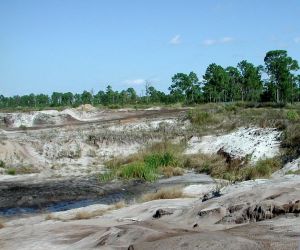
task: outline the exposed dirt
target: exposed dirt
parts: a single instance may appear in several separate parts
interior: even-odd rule
[[[11,115],[1,114],[7,127],[0,131],[0,158],[6,164],[0,168],[0,212],[16,208],[44,208],[60,202],[84,201],[84,207],[80,211],[89,215],[99,206],[106,209],[107,205],[86,206],[95,203],[113,203],[123,199],[132,201],[131,205],[120,209],[110,208],[105,213],[79,219],[76,215],[78,210],[70,210],[51,214],[47,217],[40,214],[26,218],[6,219],[0,231],[0,249],[96,249],[256,249],[297,249],[300,237],[300,176],[279,174],[268,180],[264,179],[227,185],[221,181],[215,183],[209,176],[190,174],[164,179],[152,184],[132,181],[127,183],[115,182],[107,184],[100,183],[95,176],[105,170],[103,164],[109,158],[127,156],[162,138],[174,139],[183,138],[189,139],[189,149],[196,153],[200,150],[210,153],[219,153],[231,160],[251,154],[254,162],[261,157],[277,154],[279,143],[279,131],[269,128],[242,128],[225,135],[215,135],[199,138],[189,129],[189,124],[183,119],[187,110],[179,109],[169,110],[165,109],[101,111],[84,106],[81,110],[69,110],[62,112],[51,112]],[[184,185],[183,194],[191,197],[166,200],[158,200],[141,203],[134,203],[134,199],[144,192],[155,191],[159,188],[179,184]],[[7,170],[11,168],[20,168],[26,166],[28,170],[37,168],[39,173],[20,175],[8,175]],[[21,126],[23,121],[32,126],[26,128]],[[287,166],[287,170],[295,169],[294,166]]]

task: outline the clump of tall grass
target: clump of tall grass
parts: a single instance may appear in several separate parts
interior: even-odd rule
[[[212,113],[207,112],[197,109],[193,109],[188,112],[188,118],[193,125],[201,126],[206,125],[212,124],[212,123],[216,122],[216,120]]]
[[[269,178],[273,172],[280,169],[282,165],[280,160],[277,156],[273,158],[263,159],[258,161],[254,166],[249,166],[243,169],[241,169],[240,174],[242,180],[248,180],[260,178]]]
[[[137,154],[130,156],[126,158],[121,158],[113,159],[107,162],[106,166],[110,171],[106,173],[99,176],[100,181],[109,181],[115,178],[119,178],[128,180],[133,179],[138,179],[148,181],[155,181],[159,176],[163,175],[169,177],[175,175],[183,174],[183,171],[179,168],[182,163],[181,158],[183,149],[180,145],[176,145],[169,142],[161,142],[150,146]],[[171,168],[173,169],[171,172]]]
[[[121,167],[117,174],[117,176],[122,178],[123,179],[139,179],[147,181],[151,181],[149,182],[156,180],[158,176],[156,170],[156,168],[154,168],[150,165],[148,165],[142,162],[138,162],[136,163],[132,163]]]
[[[294,171],[292,170],[290,170],[285,173],[287,175],[292,174],[296,175],[300,175],[300,169]]]
[[[293,121],[298,121],[300,117],[299,118],[299,113],[298,115],[297,111],[293,110],[288,110],[286,114],[286,118],[290,121],[295,122]]]
[[[299,157],[300,153],[300,124],[298,123],[292,123],[294,124],[289,124],[285,130],[282,135],[282,140],[281,145],[285,150],[286,151],[285,154],[286,161],[289,161],[298,157]]]
[[[190,156],[186,159],[185,166],[191,168],[195,169],[197,172],[204,173],[211,175],[212,177],[224,179],[234,182],[237,181],[241,181],[259,178],[266,178],[270,177],[272,173],[279,169],[282,165],[281,160],[277,157],[272,158],[264,159],[257,161],[255,165],[250,165],[246,160],[242,165],[237,163],[242,163],[237,161],[232,163],[226,162],[225,158],[220,155],[215,155],[197,154],[199,155]]]

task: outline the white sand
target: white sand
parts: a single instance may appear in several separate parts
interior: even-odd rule
[[[255,162],[260,159],[269,158],[273,157],[279,153],[279,149],[280,143],[279,138],[281,133],[275,129],[271,128],[263,128],[252,127],[248,128],[240,128],[233,132],[228,134],[218,136],[214,135],[200,137],[193,137],[188,143],[188,147],[185,153],[188,154],[195,154],[201,152],[201,153],[212,154],[217,153],[219,149],[223,148],[224,151],[234,156],[239,157],[244,157],[248,154],[251,158],[251,162]]]

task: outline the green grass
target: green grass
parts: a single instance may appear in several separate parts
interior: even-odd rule
[[[295,171],[289,170],[287,173],[286,171],[286,175],[291,174],[300,175],[300,169],[299,169]]]
[[[286,114],[287,119],[290,121],[298,121],[300,117],[299,118],[299,113],[298,115],[297,111],[293,110],[288,110]]]
[[[111,160],[106,163],[106,167],[110,170],[108,173],[102,174],[99,176],[99,180],[103,182],[109,181],[115,178],[118,178],[127,180],[134,179],[138,179],[147,181],[151,182],[156,180],[160,176],[164,175],[170,177],[170,176],[183,174],[184,171],[180,168],[182,165],[182,155],[183,147],[179,144],[180,145],[173,144],[169,142],[162,142],[160,143],[156,143],[150,146],[138,153],[130,156],[126,158],[116,158]]]
[[[6,170],[6,173],[10,175],[15,175],[16,173],[16,169],[14,168],[10,168]]]
[[[200,126],[212,124],[212,123],[216,122],[216,121],[215,117],[211,113],[199,110],[200,109],[193,109],[195,110],[190,110],[188,113],[188,118],[191,122],[193,125]]]
[[[5,162],[1,160],[0,161],[0,168],[5,168]]]
[[[138,179],[147,181],[151,182],[156,180],[158,176],[157,172],[157,168],[154,168],[150,165],[148,165],[142,162],[136,162],[138,163],[133,163],[126,165],[122,167],[121,168],[118,174],[118,176],[122,178],[123,179]]]
[[[282,164],[279,158],[277,157],[273,157],[275,158],[270,158],[258,161],[255,166],[249,166],[241,170],[241,174],[242,180],[248,180],[260,178],[269,178],[273,172],[274,172],[280,169],[282,165]]]

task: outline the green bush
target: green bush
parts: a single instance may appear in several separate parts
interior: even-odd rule
[[[23,130],[27,130],[27,126],[23,125],[20,125],[19,128]]]
[[[7,174],[11,175],[15,175],[16,173],[16,169],[14,168],[9,168],[8,170],[7,168],[7,172],[6,170]]]
[[[0,161],[0,168],[5,168],[5,162],[1,160]]]

